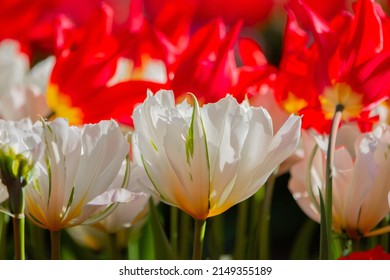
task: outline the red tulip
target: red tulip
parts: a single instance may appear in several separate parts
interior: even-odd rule
[[[379,245],[374,248],[370,250],[366,251],[364,251],[354,252],[346,256],[340,258],[340,260],[390,260],[390,254],[384,251],[382,247]]]
[[[144,100],[147,88],[154,90],[161,88],[161,84],[152,82],[127,80],[122,82],[112,83],[116,72],[121,51],[118,40],[111,33],[112,11],[107,5],[102,5],[96,12],[94,17],[85,28],[73,32],[67,36],[62,50],[57,56],[57,60],[53,70],[47,95],[47,102],[57,117],[67,117],[71,124],[95,123],[101,120],[113,118],[125,124],[132,125],[131,114],[134,106]]]
[[[274,87],[276,70],[276,68],[269,64],[260,46],[253,39],[247,38],[241,38],[238,43],[239,54],[243,65],[237,69],[237,77],[235,83],[233,83],[229,93],[233,95],[237,99],[241,101],[247,97],[249,99],[253,98],[257,100],[256,103],[260,102],[258,95],[262,95],[263,89],[267,88],[267,90]]]
[[[314,13],[306,4],[299,0],[291,0],[289,6],[289,13],[285,36],[283,55],[278,78],[278,96],[282,105],[287,110],[298,113],[303,114],[303,127],[314,125],[321,131],[326,131],[329,127],[337,104],[344,106],[343,119],[346,121],[362,119],[377,104],[387,98],[390,91],[390,73],[387,66],[390,62],[390,54],[388,46],[389,34],[385,27],[388,23],[388,19],[376,4],[369,0],[358,0],[354,6],[354,15],[348,14],[344,12],[334,17],[331,22],[327,22]],[[298,20],[303,24],[307,31],[299,27]],[[315,125],[312,121],[315,116]]]
[[[70,22],[65,16],[61,16],[53,12],[58,1],[44,0],[38,0],[34,1],[24,0],[2,0],[0,3],[0,24],[3,28],[0,28],[0,40],[7,39],[14,39],[19,41],[26,48],[36,47],[48,49],[52,51],[56,43],[56,33],[58,25],[60,25],[64,28],[70,28],[72,24]]]
[[[217,19],[199,29],[190,39],[188,46],[185,50],[177,59],[177,64],[173,71],[172,88],[177,96],[191,92],[195,94],[200,102],[215,102],[224,97],[225,97],[234,81],[236,72],[236,66],[234,57],[233,48],[240,30],[241,25],[239,22],[227,32],[225,30],[226,27],[221,20]]]

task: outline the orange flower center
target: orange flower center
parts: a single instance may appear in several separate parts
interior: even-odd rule
[[[46,98],[48,106],[55,112],[55,117],[59,117],[68,118],[69,124],[73,125],[82,124],[83,118],[83,114],[80,108],[73,107],[70,97],[61,93],[59,90],[58,85],[50,83],[48,87],[47,94]]]
[[[335,113],[336,106],[343,106],[343,112],[342,116],[343,120],[346,120],[357,117],[361,112],[363,108],[362,100],[363,96],[353,91],[351,87],[344,83],[336,83],[329,87],[325,88],[323,94],[319,97],[322,108],[326,119],[332,119]]]
[[[291,92],[289,92],[286,100],[284,100],[282,104],[285,110],[290,113],[298,114],[301,109],[305,108],[308,104],[306,100],[302,98],[300,98],[296,96]]]

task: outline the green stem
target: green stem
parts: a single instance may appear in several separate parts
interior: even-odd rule
[[[121,259],[120,256],[120,250],[118,247],[118,241],[117,234],[115,233],[110,233],[109,236],[109,248],[110,258],[113,260],[117,260]]]
[[[191,216],[182,211],[180,211],[180,242],[179,246],[180,250],[179,257],[181,259],[188,259],[190,255],[191,237],[192,233],[190,229],[191,227]]]
[[[193,246],[193,260],[201,260],[202,257],[203,245],[204,238],[206,225],[206,220],[199,220],[195,219],[194,237]]]
[[[138,245],[136,246],[137,250],[137,254],[139,255],[139,260],[157,260],[154,248],[154,244],[152,228],[150,221],[148,221],[144,227],[143,232],[140,237],[138,241]]]
[[[272,198],[274,188],[276,179],[276,170],[269,178],[266,183],[264,187],[265,187],[265,195],[262,206],[262,210],[259,227],[259,238],[260,236],[259,245],[259,259],[264,260],[269,259],[269,235],[270,219],[271,215],[270,214],[271,210]]]
[[[337,131],[340,124],[344,107],[341,105],[337,105],[335,111],[334,117],[332,123],[331,130],[329,136],[326,161],[326,166],[325,205],[325,222],[321,221],[321,228],[325,227],[325,230],[321,230],[320,240],[321,238],[320,257],[322,259],[328,259],[328,260],[332,258],[332,195],[332,191],[333,175],[332,177],[333,160],[335,148]]]
[[[248,217],[248,205],[249,201],[245,200],[238,205],[238,215],[236,229],[236,236],[234,250],[234,259],[244,259],[245,255],[246,238]]]
[[[8,217],[10,216],[4,215],[6,214],[0,212],[0,248],[6,248],[7,240],[6,241],[7,231],[7,226],[9,218]],[[7,251],[6,249],[2,249],[1,251],[0,249],[0,259],[7,259]]]
[[[22,182],[18,180],[14,180],[6,185],[7,187],[9,195],[10,210],[13,215],[12,220],[13,220],[14,242],[14,249],[15,259],[20,260],[25,260],[25,232],[24,203],[24,190]]]
[[[32,258],[40,260],[44,260],[47,259],[46,252],[46,240],[44,234],[47,231],[34,225],[26,220],[29,230],[29,237],[30,243],[32,248],[31,249]]]
[[[179,211],[177,207],[170,207],[170,241],[174,254],[177,255],[178,249],[178,223]]]
[[[140,243],[140,239],[142,234],[141,232],[145,233],[145,228],[140,226],[141,227],[136,226],[138,227],[130,227],[130,228],[126,230],[127,235],[128,233],[126,250],[127,254],[127,259],[132,260],[139,260],[140,258],[140,247],[141,249]]]
[[[388,251],[389,249],[389,233],[386,233],[380,236],[380,243],[382,247],[385,251]],[[390,216],[389,215],[382,221],[381,226],[381,227],[385,227],[389,225],[389,220]]]
[[[23,215],[16,215],[16,216],[12,218],[13,222],[14,240],[14,247],[15,259],[18,260],[25,260],[25,234],[24,236],[25,228],[25,219]]]
[[[262,209],[263,202],[265,198],[265,188],[261,187],[259,191],[258,191],[249,199],[250,207],[250,213],[249,217],[250,233],[248,237],[248,244],[247,248],[248,248],[246,255],[246,259],[258,259],[258,245],[260,238],[260,220]]]
[[[139,260],[140,258],[139,249],[140,251],[139,240],[130,239],[128,243],[127,251],[128,259],[131,260]]]
[[[221,255],[223,255],[224,251],[223,241],[225,236],[225,234],[224,227],[225,229],[223,215],[218,215],[208,220],[208,240],[210,240],[211,241],[207,243],[211,248],[209,250],[209,256],[207,256],[211,259],[220,259]]]
[[[59,231],[50,231],[51,245],[51,259],[54,260],[59,260],[60,258],[60,250],[61,230],[57,230]]]

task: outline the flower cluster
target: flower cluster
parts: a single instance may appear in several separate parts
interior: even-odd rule
[[[61,258],[60,244],[73,248],[81,246],[108,252],[103,258],[175,258],[203,258],[202,248],[209,245],[207,258],[272,258],[271,223],[284,224],[284,216],[297,206],[311,219],[320,224],[320,258],[337,259],[360,248],[368,251],[377,245],[388,251],[390,200],[389,171],[390,123],[390,23],[388,2],[370,0],[338,1],[286,0],[242,0],[239,5],[233,1],[209,0],[130,0],[83,1],[65,0],[2,0],[0,6],[0,156],[0,248],[8,230],[9,215],[13,223],[14,248],[15,258],[25,259],[25,218],[31,227],[26,233],[39,238],[37,227],[50,231],[51,258]],[[28,258],[46,258],[45,251],[27,243]],[[285,212],[277,207],[286,203],[277,193],[284,190],[294,204]],[[295,248],[303,237],[315,235],[304,225],[296,238]],[[61,231],[72,237],[60,240]],[[205,236],[206,221],[211,224]],[[304,258],[313,257],[308,249]],[[195,221],[193,228],[189,222],[191,216]]]

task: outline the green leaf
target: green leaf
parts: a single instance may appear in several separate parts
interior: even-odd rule
[[[146,260],[152,260],[156,259],[154,249],[153,237],[153,233],[150,221],[148,221],[145,225],[142,231],[143,231],[141,236],[140,237],[137,241],[137,243],[134,242],[129,245],[129,260],[131,256],[136,257],[137,254],[139,256],[135,259]],[[136,251],[138,250],[138,252],[131,252],[131,250]]]
[[[192,116],[190,125],[188,131],[186,139],[186,156],[188,164],[190,164],[190,158],[192,158],[194,153],[194,123],[196,116],[196,112],[197,108],[196,103],[195,106],[193,108]]]
[[[153,240],[155,255],[156,259],[165,260],[171,260],[175,259],[173,251],[170,245],[163,229],[159,221],[157,210],[151,197],[149,200],[149,207],[150,215],[149,220],[151,227],[153,236]]]
[[[320,206],[319,206],[317,201],[313,192],[312,183],[312,176],[311,172],[313,165],[314,158],[318,149],[318,145],[316,144],[310,154],[307,167],[306,170],[306,177],[305,175],[306,184],[310,200],[314,205],[318,212],[319,210],[320,212]]]
[[[0,251],[0,260],[3,260],[8,258],[7,254],[8,252],[8,246],[10,242],[7,239],[7,229],[9,220],[9,216],[5,214],[0,212],[0,248],[2,248]]]

